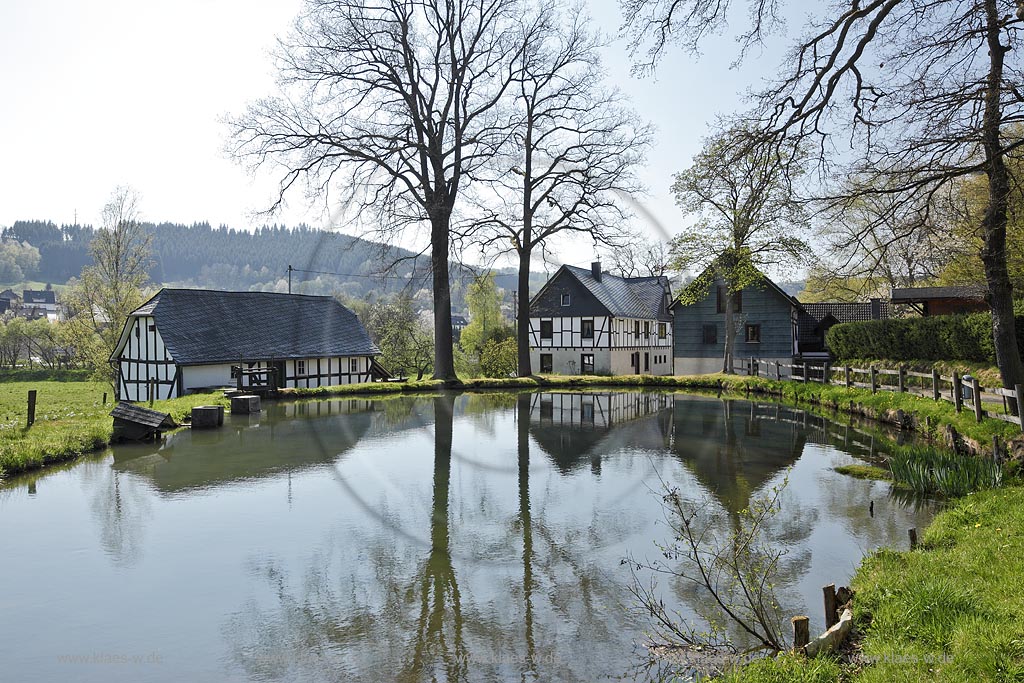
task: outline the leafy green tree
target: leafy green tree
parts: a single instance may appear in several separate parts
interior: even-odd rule
[[[2,239],[0,243],[0,282],[11,283],[18,283],[28,279],[37,272],[40,262],[40,253],[38,249],[27,242],[20,241],[13,239]]]
[[[745,288],[763,285],[762,267],[777,268],[797,261],[809,252],[808,244],[800,235],[805,218],[795,191],[795,183],[802,173],[800,149],[779,150],[751,145],[752,131],[739,127],[721,131],[708,138],[690,168],[676,175],[672,189],[678,204],[695,222],[671,241],[669,251],[673,270],[700,270],[700,274],[681,292],[680,301],[693,303],[706,297],[719,280],[726,286],[723,372],[732,373],[736,331],[740,323],[736,316],[735,295]]]
[[[418,379],[431,370],[434,354],[432,330],[416,312],[409,295],[402,295],[390,300],[379,300],[362,307],[359,314],[372,339],[381,350],[381,364],[394,374],[403,375],[415,372]]]
[[[493,273],[479,277],[467,287],[466,298],[470,320],[461,333],[460,343],[464,351],[470,354],[479,355],[489,339],[499,341],[511,335],[511,330],[507,324],[501,311],[501,294],[496,285]]]
[[[22,318],[10,318],[4,322],[0,324],[0,366],[8,367],[14,369],[28,346],[26,325],[27,321]]]
[[[70,334],[76,347],[88,356],[88,361],[98,377],[114,382],[113,369],[108,362],[116,346],[128,315],[143,302],[143,286],[147,283],[152,236],[145,231],[139,218],[138,195],[128,188],[118,188],[103,209],[103,225],[90,244],[91,264],[83,268],[78,282],[69,290],[68,303],[74,314],[70,321],[72,328]]]

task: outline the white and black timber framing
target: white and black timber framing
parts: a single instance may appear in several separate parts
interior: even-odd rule
[[[169,354],[157,329],[154,317],[135,317],[123,350],[117,362],[118,399],[136,401],[160,400],[182,395],[181,380],[181,371]]]

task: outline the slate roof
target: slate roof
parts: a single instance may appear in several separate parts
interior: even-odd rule
[[[30,290],[23,290],[23,302],[26,304],[56,304],[55,292],[51,290],[36,291]]]
[[[602,273],[600,279],[595,278],[591,269],[566,265],[562,267],[577,278],[583,286],[601,302],[612,316],[672,321],[666,303],[666,294],[670,294],[670,284],[668,278],[663,276],[625,278],[608,273]]]
[[[12,290],[9,288],[0,293],[0,299],[9,300],[9,301],[20,300],[20,297]]]
[[[169,414],[152,410],[126,402],[122,401],[108,414],[112,417],[150,427],[154,429],[163,427],[170,428],[177,426]]]
[[[891,292],[891,299],[893,303],[916,303],[931,299],[948,299],[983,300],[985,296],[985,288],[980,285],[968,285],[964,286],[936,287],[901,288],[894,288]]]
[[[331,297],[255,292],[234,292],[192,289],[163,289],[151,299],[133,312],[131,316],[153,316],[162,339],[175,362],[186,365],[246,361],[323,357],[379,355],[379,351],[354,313]],[[115,355],[120,354],[124,338]]]
[[[825,302],[821,303],[802,303],[802,307],[807,314],[817,322],[820,322],[830,315],[840,323],[872,320],[872,304],[868,302],[851,302],[847,303],[833,302]],[[891,308],[888,302],[880,301],[880,319],[886,319],[891,317]]]

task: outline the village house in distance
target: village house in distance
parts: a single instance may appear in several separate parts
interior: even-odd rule
[[[233,292],[191,289],[163,289],[129,316],[110,361],[115,367],[118,400],[139,401],[178,397],[200,389],[236,386],[238,379],[231,367],[269,371],[262,374],[243,374],[244,389],[265,389],[272,376],[277,388],[315,387],[369,382],[389,375],[376,361],[379,351],[354,313],[331,297],[255,292]]]
[[[531,366],[540,373],[613,375],[630,374],[670,375],[673,371],[672,354],[673,343],[672,320],[669,308],[672,298],[669,280],[665,276],[625,278],[602,271],[600,262],[594,262],[590,269],[562,265],[530,302]]]

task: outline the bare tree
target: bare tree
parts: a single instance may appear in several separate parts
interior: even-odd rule
[[[552,0],[542,0],[519,27],[519,58],[515,66],[515,87],[510,92],[510,135],[491,167],[492,179],[489,191],[480,199],[481,216],[473,224],[484,232],[480,239],[485,253],[514,253],[518,261],[517,356],[520,376],[532,374],[529,349],[530,268],[534,253],[557,235],[584,235],[597,243],[612,244],[621,236],[628,217],[620,197],[641,189],[633,171],[642,161],[651,140],[651,131],[628,106],[622,93],[604,86],[605,73],[598,56],[602,43],[589,27],[589,19],[579,6],[567,17],[557,11]]]
[[[741,126],[723,130],[708,138],[690,168],[676,175],[672,189],[681,208],[696,220],[695,224],[672,240],[670,247],[673,268],[680,271],[700,269],[700,274],[681,292],[680,299],[688,303],[704,299],[720,280],[725,286],[724,308],[725,318],[723,372],[733,373],[733,352],[738,324],[735,319],[738,295],[744,288],[764,285],[761,268],[783,266],[797,261],[809,252],[808,244],[799,236],[805,220],[801,205],[796,197],[795,182],[802,173],[802,154],[795,144],[785,148],[751,145],[750,140],[757,132]]]
[[[495,125],[497,107],[511,81],[511,71],[518,49],[511,29],[518,12],[516,0],[307,0],[305,9],[279,48],[279,96],[260,100],[232,122],[234,155],[255,165],[274,164],[284,169],[275,209],[294,185],[305,181],[309,193],[328,202],[332,191],[339,191],[357,218],[366,214],[377,223],[382,234],[392,236],[408,227],[429,234],[435,334],[434,378],[455,380],[452,341],[449,266],[452,220],[459,207],[459,196],[507,131]]]
[[[603,253],[604,258],[608,260],[611,269],[624,277],[644,277],[665,276],[670,270],[670,257],[668,247],[665,243],[658,240],[649,240],[640,235],[631,235],[624,243],[610,246]]]
[[[887,194],[925,207],[922,197],[929,197],[965,176],[983,173],[987,184],[987,207],[980,221],[981,247],[996,356],[1004,387],[1024,381],[1024,366],[1017,346],[1011,286],[1006,257],[1008,200],[1011,185],[1005,157],[1024,143],[1013,131],[1024,119],[1020,33],[1024,20],[1024,0],[836,0],[809,25],[807,33],[794,46],[777,81],[756,95],[756,116],[767,133],[765,142],[794,139],[817,142],[822,170],[838,179],[855,175],[876,180],[859,186],[858,194]],[[652,65],[673,40],[694,50],[710,31],[723,27],[733,2],[701,0],[622,0],[635,49],[644,53],[643,64]],[[782,1],[747,0],[751,20],[740,36],[742,49],[758,42],[779,20]],[[850,145],[854,162],[837,164],[830,154],[838,142]],[[849,193],[824,191],[824,195],[843,202],[850,198]]]

